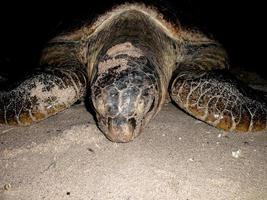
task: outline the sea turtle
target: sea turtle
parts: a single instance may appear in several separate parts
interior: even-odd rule
[[[43,51],[40,61],[40,66],[46,66],[13,89],[0,94],[0,122],[9,125],[29,125],[53,115],[69,107],[84,96],[86,101],[92,105],[100,130],[113,142],[129,142],[139,135],[147,124],[160,110],[168,97],[182,109],[191,115],[213,126],[229,131],[258,131],[266,129],[267,123],[267,107],[264,97],[252,89],[244,85],[226,71],[229,67],[227,55],[221,44],[199,32],[185,29],[179,24],[168,21],[163,16],[156,8],[134,3],[126,3],[112,9],[99,17],[89,25],[85,25],[77,30],[62,34],[51,40]]]

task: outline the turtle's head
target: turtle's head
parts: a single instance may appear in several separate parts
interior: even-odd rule
[[[119,56],[116,54],[119,58],[115,57],[111,58],[113,55],[106,56],[105,59],[98,63],[98,72],[94,78],[91,89],[92,100],[98,122],[99,127],[109,140],[116,142],[128,142],[132,140],[137,136],[138,136],[146,124],[156,112],[159,101],[158,82],[157,84],[155,70],[149,63],[146,57],[142,56],[137,53],[135,54],[128,49],[129,51],[123,51],[124,53]]]
[[[93,104],[95,109],[99,127],[109,140],[116,142],[128,142],[132,140],[139,135],[147,121],[151,118],[151,115],[155,109],[155,90],[151,84],[151,88],[146,87],[140,84],[145,80],[141,76],[141,74],[137,74],[133,73],[128,75],[126,74],[115,81],[111,85],[107,82],[107,86],[103,88],[100,88],[96,86],[93,86]],[[134,85],[128,81],[139,81],[135,79],[139,77],[140,85]],[[126,81],[125,79],[129,80],[124,83],[121,81]],[[110,80],[114,78],[109,77]]]

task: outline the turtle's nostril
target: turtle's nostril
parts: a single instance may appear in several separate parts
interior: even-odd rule
[[[109,118],[108,121],[108,132],[106,132],[106,135],[111,141],[116,142],[128,142],[133,140],[134,138],[135,120],[136,119],[132,119],[128,121],[126,118]]]
[[[134,129],[135,129],[137,124],[136,125],[136,120],[134,118],[130,118],[129,121],[129,125],[130,123],[133,128]]]

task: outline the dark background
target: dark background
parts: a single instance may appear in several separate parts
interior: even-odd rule
[[[109,7],[125,1],[105,1],[101,0],[93,1],[75,1],[55,2],[43,1],[23,3],[14,2],[4,3],[0,6],[0,75],[13,78],[18,77],[38,65],[38,59],[42,48],[47,40],[64,30],[70,30],[76,26],[80,26],[85,22],[91,19],[97,14],[101,14]],[[172,20],[179,18],[180,24],[190,27],[196,27],[205,33],[212,36],[220,42],[225,47],[229,54],[232,67],[238,67],[246,70],[255,71],[260,74],[263,78],[267,78],[265,71],[266,66],[265,61],[267,56],[265,54],[265,35],[263,32],[266,25],[265,19],[266,15],[263,10],[266,6],[259,2],[253,1],[222,1],[188,0],[166,1],[161,0],[153,1],[145,0],[146,3],[155,5]]]

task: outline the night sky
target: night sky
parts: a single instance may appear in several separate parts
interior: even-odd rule
[[[95,14],[100,14],[108,8],[124,1],[105,1],[101,0],[93,1],[76,1],[56,3],[47,1],[28,3],[19,3],[12,2],[1,5],[0,20],[1,27],[0,36],[0,75],[3,74],[10,76],[19,76],[29,70],[37,66],[40,52],[46,41],[64,30],[70,30],[76,26],[81,26],[83,23],[92,19]],[[157,6],[172,19],[178,18],[182,25],[189,27],[196,27],[205,33],[212,36],[224,45],[230,56],[232,67],[240,67],[249,70],[258,72],[262,76],[267,78],[264,72],[266,67],[265,58],[266,60],[265,50],[261,48],[265,46],[265,40],[263,30],[266,24],[264,20],[266,14],[261,11],[265,7],[262,3],[250,1],[220,1],[186,0],[168,1],[158,0],[156,1],[143,1]]]

